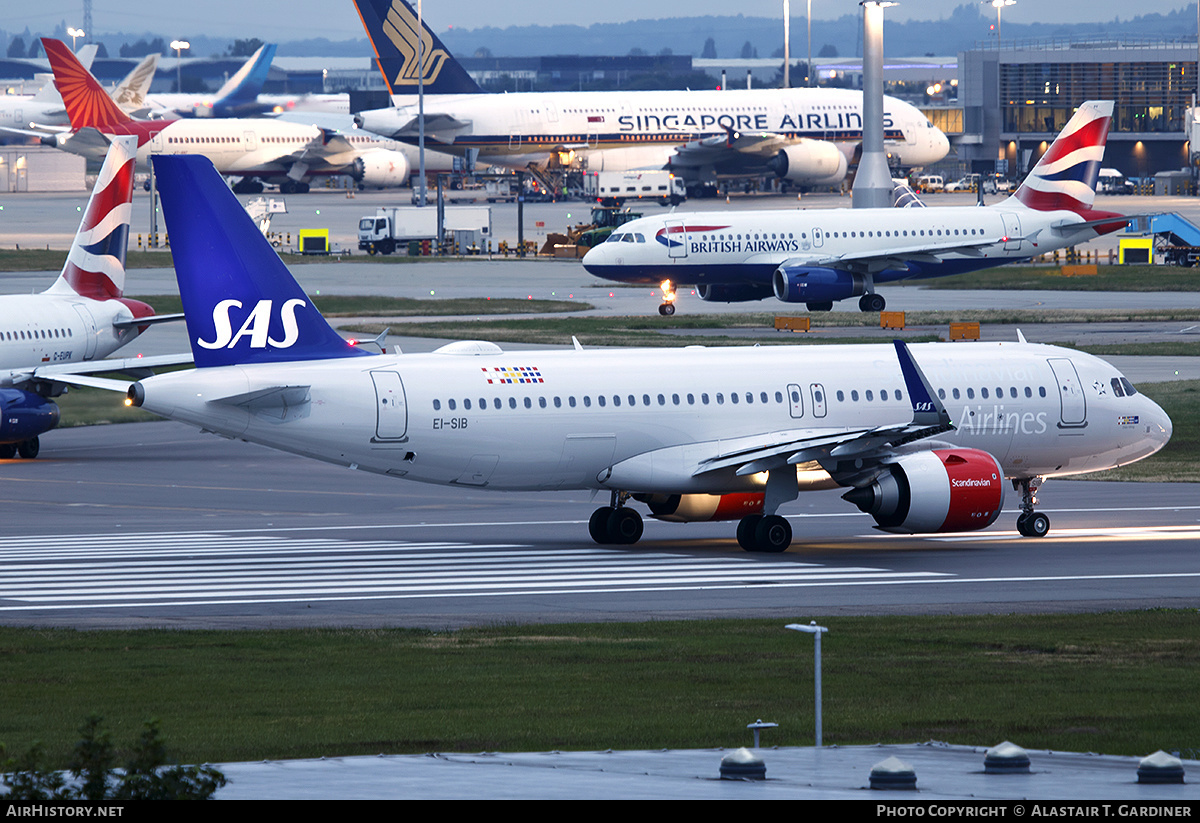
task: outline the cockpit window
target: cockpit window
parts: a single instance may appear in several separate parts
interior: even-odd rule
[[[622,242],[631,243],[637,242],[633,233],[625,233],[622,238]]]
[[[1133,396],[1138,393],[1136,389],[1128,379],[1121,376],[1120,381],[1125,390],[1126,396]]]
[[[624,235],[619,233],[613,233],[608,238],[607,242],[621,242]]]
[[[1119,378],[1115,377],[1111,379],[1111,385],[1115,396],[1120,397],[1125,396],[1125,392]]]

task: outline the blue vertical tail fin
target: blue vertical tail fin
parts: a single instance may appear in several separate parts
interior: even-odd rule
[[[391,94],[404,96],[417,95],[419,78],[423,80],[424,94],[478,94],[484,92],[424,22],[418,26],[417,14],[405,0],[354,0],[376,55],[376,59]]]
[[[207,158],[193,155],[153,156],[156,181],[171,242],[177,278],[195,363],[199,367],[325,359],[372,354],[350,345],[325,321]]]
[[[212,105],[213,117],[230,117],[237,116],[259,109],[258,97],[268,76],[278,45],[272,43],[261,46],[247,61],[217,92]]]

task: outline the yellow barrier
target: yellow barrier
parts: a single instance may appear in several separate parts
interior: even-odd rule
[[[958,340],[980,340],[980,324],[977,322],[960,322],[958,323],[951,323],[949,327],[949,340],[953,341]]]
[[[1065,265],[1061,267],[1061,275],[1068,277],[1098,275],[1098,266],[1095,264],[1086,265],[1082,264],[1076,265]]]
[[[810,331],[810,317],[789,317],[777,316],[775,319],[775,331],[806,332]]]
[[[884,311],[880,313],[880,328],[885,329],[899,329],[903,330],[905,327],[905,316],[904,312],[888,311]]]

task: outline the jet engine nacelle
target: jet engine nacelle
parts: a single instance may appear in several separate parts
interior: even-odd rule
[[[0,389],[0,443],[18,443],[29,440],[55,427],[59,420],[59,407],[54,403],[34,393],[18,389]]]
[[[782,266],[773,273],[772,282],[774,294],[781,301],[795,303],[827,303],[862,295],[867,290],[864,276],[840,270],[818,267]]]
[[[897,533],[934,533],[983,529],[994,522],[1002,509],[1004,497],[1004,478],[1002,468],[990,453],[974,449],[942,449],[902,455],[869,485],[850,490],[842,497],[874,517],[880,530]]]
[[[657,519],[672,522],[687,522],[732,520],[755,514],[762,514],[764,494],[760,492],[717,494],[649,495],[644,500],[649,506],[652,515]]]
[[[772,290],[768,286],[757,284],[717,284],[699,286],[697,291],[701,299],[708,302],[721,302],[726,303],[756,301],[771,296]]]
[[[795,183],[817,185],[829,185],[837,183],[845,178],[848,168],[846,156],[833,143],[820,140],[806,140],[800,143],[783,148],[768,163],[768,167],[780,178]]]
[[[364,154],[355,159],[351,175],[355,180],[364,186],[381,188],[401,186],[408,181],[410,169],[409,164],[402,152],[379,150]]]

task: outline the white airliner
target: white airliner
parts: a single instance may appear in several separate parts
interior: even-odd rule
[[[994,206],[872,209],[818,209],[673,213],[628,222],[585,256],[582,264],[591,274],[615,281],[661,284],[665,299],[659,313],[674,314],[674,287],[681,285],[697,286],[702,300],[721,302],[759,300],[772,295],[785,302],[805,303],[810,311],[829,311],[836,301],[858,296],[862,311],[883,311],[886,301],[874,288],[881,283],[960,274],[1014,262],[1085,241],[1126,226],[1125,216],[1092,208],[1113,105],[1108,101],[1083,103],[1013,196]]]
[[[588,171],[617,171],[668,167],[690,185],[710,185],[721,179],[773,174],[801,186],[839,183],[862,142],[862,92],[830,89],[587,92],[484,94],[427,26],[419,29],[415,13],[405,0],[354,0],[392,93],[405,96],[406,106],[362,112],[355,119],[363,129],[410,142],[418,137],[418,105],[410,99],[417,87],[417,31],[423,32],[426,141],[428,147],[455,154],[475,153],[489,164],[518,168],[570,163],[576,158],[585,159]],[[948,152],[948,139],[917,108],[889,96],[885,100],[885,147],[895,166],[918,167],[941,160]]]
[[[44,143],[88,157],[102,156],[112,135],[134,134],[138,139],[138,163],[146,168],[149,156],[190,154],[207,156],[223,174],[242,178],[234,189],[240,193],[260,193],[263,181],[280,185],[283,193],[307,192],[312,176],[348,174],[367,187],[400,186],[408,182],[409,166],[404,154],[392,143],[366,133],[338,134],[314,126],[257,118],[197,119],[135,121],[121,111],[60,40],[42,39],[55,74],[55,81],[71,119],[72,131],[42,137]]]
[[[40,448],[38,436],[58,424],[58,406],[49,399],[63,391],[55,376],[65,371],[81,376],[77,382],[86,382],[87,371],[117,371],[130,366],[130,361],[105,361],[102,366],[95,363],[140,335],[151,323],[182,318],[178,315],[155,316],[151,306],[123,296],[134,173],[133,153],[136,145],[134,137],[114,138],[60,276],[50,288],[41,294],[0,296],[0,458],[36,457]],[[139,367],[150,366],[148,360],[136,362]],[[91,369],[80,364],[93,360]]]
[[[1044,536],[1050,519],[1034,509],[1034,492],[1043,478],[1100,470],[1135,461],[1159,450],[1171,435],[1171,420],[1112,366],[1088,354],[1049,346],[1014,343],[772,347],[624,351],[585,350],[508,352],[484,342],[454,342],[431,354],[377,355],[347,344],[322,318],[210,165],[198,157],[159,157],[156,166],[196,368],[122,384],[132,405],[212,432],[365,471],[434,484],[505,490],[574,489],[609,491],[612,501],[591,516],[590,533],[599,543],[632,543],[642,535],[642,520],[632,501],[645,502],[653,516],[672,521],[739,519],[738,542],[750,551],[783,551],[791,541],[791,527],[777,510],[804,490],[846,487],[846,499],[870,513],[881,530],[917,533],[981,529],[993,523],[1002,507],[1006,477],[1022,490],[1021,533]]]

